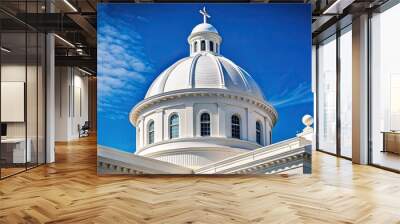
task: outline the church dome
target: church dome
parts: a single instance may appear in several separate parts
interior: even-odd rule
[[[148,98],[160,94],[173,91],[188,89],[210,88],[212,89],[227,90],[231,92],[235,92],[241,94],[250,95],[264,101],[264,98],[262,92],[252,77],[243,69],[228,59],[222,56],[207,52],[202,52],[193,56],[183,58],[178,61],[161,73],[151,85],[145,97]]]
[[[192,34],[203,32],[211,32],[219,34],[218,33],[218,32],[214,26],[208,23],[201,23],[194,27],[191,33]]]
[[[224,91],[233,92],[237,94],[250,96],[265,101],[262,91],[252,77],[242,68],[220,54],[220,48],[222,39],[215,27],[206,21],[210,16],[204,9],[199,11],[203,16],[203,22],[194,27],[188,39],[190,55],[178,61],[163,71],[153,82],[149,88],[145,97],[146,99],[155,96],[169,92],[186,90],[190,91],[196,89],[218,90],[218,92]]]
[[[206,21],[210,16],[204,8],[199,12],[203,15],[203,23],[195,27],[187,39],[190,54],[174,63],[158,75],[149,88],[144,99],[136,104],[131,110],[129,117],[130,122],[136,129],[136,147],[135,154],[194,169],[267,145],[271,143],[272,129],[275,124],[278,115],[274,107],[266,101],[260,88],[255,81],[244,69],[220,54],[220,49],[222,38],[215,28]]]

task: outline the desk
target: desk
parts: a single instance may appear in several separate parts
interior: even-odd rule
[[[29,137],[25,143],[25,139],[26,138],[7,138],[5,139],[1,139],[2,151],[1,153],[2,159],[5,159],[6,163],[22,163],[31,162],[31,140]],[[25,145],[27,145],[26,150],[25,152]],[[26,144],[27,141],[28,144]]]
[[[397,132],[388,131],[390,132],[382,132],[383,134],[383,152],[391,152],[393,153],[400,154],[400,131],[395,131]]]

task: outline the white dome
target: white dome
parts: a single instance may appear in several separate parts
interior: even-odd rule
[[[211,32],[219,34],[218,33],[218,32],[214,26],[208,23],[201,23],[194,27],[191,33],[191,34],[203,32]]]
[[[262,92],[252,77],[244,70],[228,59],[220,55],[216,55],[207,52],[203,52],[192,56],[183,58],[162,72],[151,85],[145,97],[146,98],[172,91],[187,89],[211,88],[213,89],[226,90],[243,94],[250,95],[259,99],[264,100]]]
[[[136,154],[194,169],[270,144],[272,129],[275,124],[278,115],[273,106],[266,102],[260,88],[250,75],[240,67],[220,54],[222,39],[215,28],[206,22],[209,17],[204,7],[200,12],[203,16],[203,23],[196,26],[188,38],[190,56],[176,62],[161,73],[153,82],[149,88],[144,100],[137,103],[132,109],[129,115],[130,122],[137,128],[136,135]],[[202,126],[202,116],[204,112],[208,114],[209,120],[206,126]],[[232,128],[232,116],[239,118],[239,123]],[[261,123],[261,128],[257,135],[257,128]],[[172,116],[174,116],[174,124],[172,124]],[[149,124],[153,124],[151,131]]]

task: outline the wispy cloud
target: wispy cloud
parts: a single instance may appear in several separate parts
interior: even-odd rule
[[[137,16],[136,18],[141,21],[147,23],[151,22],[146,18],[142,16]]]
[[[312,102],[313,101],[313,97],[311,92],[311,88],[309,83],[304,82],[299,84],[297,85],[299,86],[292,88],[287,88],[280,94],[273,97],[269,100],[271,104],[278,108],[282,108],[300,104]]]
[[[99,23],[98,38],[98,105],[99,112],[104,112],[108,118],[115,119],[128,119],[128,114],[131,100],[135,93],[132,90],[146,82],[146,73],[153,72],[153,66],[145,54],[141,44],[142,36],[133,29],[132,25],[121,19],[115,19],[105,15]],[[138,20],[144,21],[147,19],[142,17]]]

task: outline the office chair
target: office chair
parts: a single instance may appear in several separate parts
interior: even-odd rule
[[[79,138],[83,137],[87,137],[89,134],[90,124],[89,126],[89,121],[85,121],[84,125],[80,127],[80,125],[78,125],[79,134]]]

